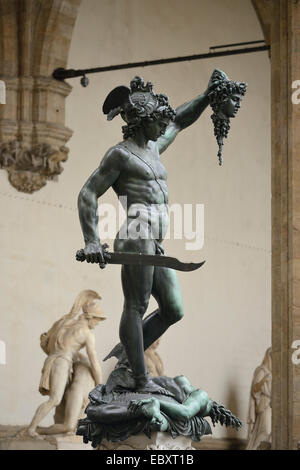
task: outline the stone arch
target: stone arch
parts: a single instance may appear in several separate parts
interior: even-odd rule
[[[33,68],[33,75],[38,76],[51,75],[54,69],[58,67],[66,67],[72,34],[78,11],[80,0],[63,1],[59,0],[52,0],[51,5],[44,9],[39,13],[34,33],[34,40],[36,45]]]
[[[252,0],[252,4],[256,13],[262,29],[264,36],[265,41],[267,45],[270,45],[271,37],[271,22],[273,5],[272,1],[268,0],[267,1],[263,0]]]
[[[17,24],[17,17],[15,13],[16,6],[14,1],[0,1],[0,23],[1,27],[0,50],[0,59],[1,75],[9,77],[17,76],[18,72],[18,47]]]

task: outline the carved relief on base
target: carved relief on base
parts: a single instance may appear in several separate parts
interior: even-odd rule
[[[15,140],[0,144],[0,169],[7,170],[10,183],[19,191],[27,193],[32,193],[42,188],[46,184],[48,180],[54,180],[63,170],[61,163],[67,160],[68,156],[68,148],[64,146],[58,148],[46,143],[41,143],[30,146],[21,141]]]

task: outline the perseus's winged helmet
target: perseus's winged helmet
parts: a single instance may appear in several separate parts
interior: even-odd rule
[[[143,78],[136,76],[130,83],[130,88],[126,86],[119,86],[115,88],[109,93],[104,102],[102,109],[108,120],[111,120],[120,113],[124,121],[128,124],[150,116],[156,117],[159,115],[174,120],[176,113],[174,109],[168,104],[168,97],[163,94],[155,94],[153,91],[153,86],[151,82],[144,83]]]

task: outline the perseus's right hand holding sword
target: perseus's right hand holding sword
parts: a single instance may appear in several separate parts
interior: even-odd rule
[[[194,263],[193,262],[187,263],[182,262],[175,258],[163,255],[150,255],[141,253],[123,252],[107,252],[108,245],[103,245],[103,256],[105,260],[105,263],[112,264],[128,265],[147,266],[157,266],[169,268],[180,271],[184,271],[187,272],[196,270],[202,266],[206,262]],[[81,262],[86,261],[86,255],[83,249],[79,249],[76,254],[76,260]],[[103,264],[99,262],[100,267],[103,267]]]

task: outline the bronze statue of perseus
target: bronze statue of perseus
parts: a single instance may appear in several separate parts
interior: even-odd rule
[[[155,94],[151,82],[144,83],[141,77],[134,77],[129,86],[120,86],[109,92],[102,109],[109,121],[120,114],[126,125],[122,126],[123,140],[109,149],[98,167],[89,178],[80,192],[78,199],[78,210],[85,243],[85,247],[81,254],[88,263],[99,263],[102,268],[109,262],[109,255],[99,239],[98,228],[97,201],[111,186],[122,202],[122,198],[127,197],[127,208],[126,219],[114,241],[114,253],[140,255],[144,263],[122,264],[122,284],[124,296],[124,306],[120,324],[120,342],[108,356],[114,355],[119,358],[119,365],[126,366],[131,376],[126,386],[138,392],[169,394],[158,382],[154,382],[147,374],[144,358],[144,351],[172,325],[183,317],[183,306],[180,288],[175,270],[167,265],[157,265],[146,260],[146,256],[158,257],[164,255],[162,244],[169,225],[167,173],[160,156],[175,139],[178,134],[196,121],[211,102],[216,107],[218,86],[222,85],[222,76],[217,80],[212,76],[208,87],[203,93],[174,110],[169,104],[167,96],[163,94]],[[156,310],[144,318],[151,294],[156,300],[159,306]],[[244,91],[235,87],[235,106],[238,106]],[[136,236],[136,227],[137,207],[139,212],[139,237]],[[223,99],[223,115],[226,110]],[[149,209],[151,205],[151,218],[149,218]],[[231,110],[230,102],[227,109]]]

